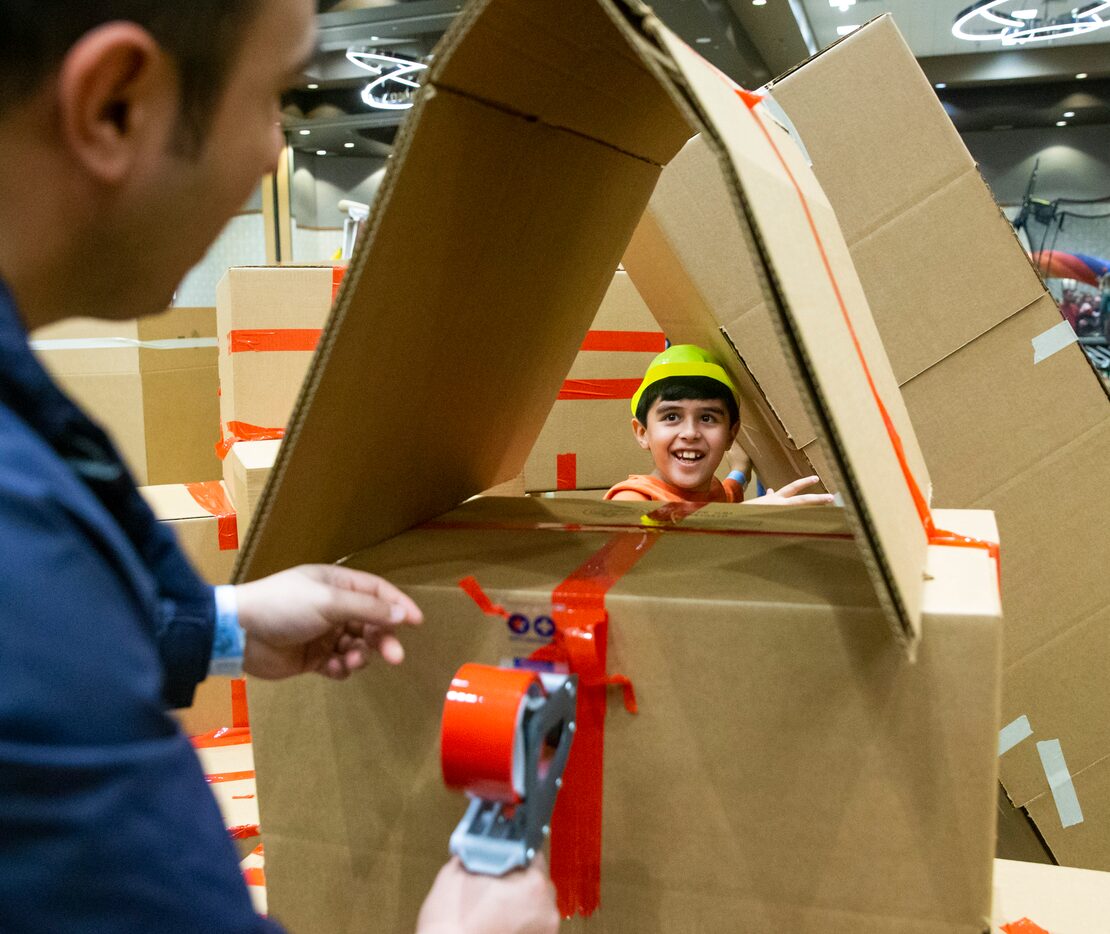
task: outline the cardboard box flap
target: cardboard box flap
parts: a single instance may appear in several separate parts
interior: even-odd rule
[[[567,60],[554,53],[529,57],[529,68],[501,74],[506,86],[495,104],[440,89],[433,77],[410,114],[286,433],[286,440],[243,549],[239,576],[258,576],[301,561],[333,561],[448,510],[472,495],[519,474],[595,314],[658,175],[654,161],[669,158],[691,135],[661,91],[615,99],[606,80],[582,91],[587,100],[566,95]],[[630,51],[617,51],[625,38],[590,2],[567,3],[479,3],[458,19],[444,41],[435,73],[463,86],[451,67],[451,57],[466,32],[485,42],[481,17],[494,10],[498,21],[513,23],[519,6],[535,12],[544,34],[614,53],[603,58],[625,73]],[[599,143],[583,128],[560,129],[534,117],[540,101],[571,98],[583,113],[610,111],[612,129],[629,135]],[[525,53],[499,44],[497,58]],[[512,99],[513,81],[522,83],[522,100]],[[650,147],[650,157],[627,154]],[[487,56],[483,68],[500,68]]]
[[[616,4],[575,3],[575,16],[566,15],[564,0],[488,0],[469,4],[439,46],[428,78],[435,88],[452,90],[556,127],[561,127],[661,165],[674,155],[674,140],[685,141],[690,131],[659,82],[630,45],[628,33],[613,27],[623,20]]]
[[[875,397],[886,383],[868,375],[848,325],[853,303],[865,302],[853,269],[834,215],[789,135],[766,116],[745,106],[729,83],[646,12],[627,20],[609,0],[541,3],[537,22],[506,0],[473,4],[445,40],[432,80],[414,108],[317,354],[241,558],[240,577],[259,576],[295,562],[334,560],[387,538],[520,471],[656,182],[654,157],[673,155],[689,135],[676,114],[676,103],[717,153],[779,328],[790,368],[819,433],[879,599],[897,636],[912,644],[919,633],[926,537],[906,477]],[[506,42],[528,21],[534,41],[550,35],[556,48],[612,46],[611,73],[620,82],[636,52],[664,92],[608,97],[609,69],[593,75],[608,103],[608,137],[535,119],[541,104],[565,93],[566,62],[554,53],[535,56],[527,70],[494,61],[521,53]],[[496,104],[445,89],[435,81],[480,82],[471,37],[487,68],[503,76]],[[659,134],[654,156],[635,155],[649,127]],[[917,451],[907,424],[906,449]]]
[[[901,399],[878,340],[865,343],[852,328],[867,316],[866,300],[835,216],[793,138],[759,106],[748,107],[728,80],[653,19],[645,22],[681,71],[684,93],[705,127],[703,135],[731,186],[734,206],[750,238],[751,251],[763,268],[754,271],[764,282],[769,308],[779,325],[787,362],[818,435],[836,488],[841,494],[881,600],[898,635],[912,643],[919,636],[922,586],[927,540],[912,486],[920,503],[927,503],[927,477],[914,477],[914,465],[923,473],[923,464],[907,417],[896,427],[889,414]]]

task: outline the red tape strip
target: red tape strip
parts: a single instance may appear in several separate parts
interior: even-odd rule
[[[322,332],[321,328],[283,328],[279,329],[236,329],[228,332],[228,353],[255,352],[283,352],[290,351],[311,352],[315,350]]]
[[[615,331],[591,330],[587,334],[580,348],[581,351],[636,352],[659,353],[666,349],[666,338],[662,332],[633,331]]]
[[[509,615],[505,608],[493,602],[485,593],[476,579],[471,575],[459,581],[459,586],[479,607],[484,614],[505,617]]]
[[[217,518],[219,550],[237,550],[239,545],[238,538],[236,513],[219,480],[184,484],[187,490],[199,506]]]
[[[631,379],[569,379],[565,381],[558,395],[557,400],[577,400],[632,399],[642,380],[638,378]]]
[[[242,871],[245,883],[249,886],[265,886],[264,867],[250,867]]]
[[[244,780],[249,779],[253,779],[257,776],[255,770],[244,770],[233,772],[205,774],[206,781],[210,784]]]
[[[231,702],[232,726],[244,728],[249,726],[249,712],[245,679],[241,678],[231,679]]]
[[[233,420],[226,423],[226,434],[215,446],[216,454],[220,460],[224,460],[234,444],[239,441],[272,440],[284,438],[284,428],[258,426],[237,420]]]
[[[971,547],[984,549],[995,559],[1000,590],[1001,586],[1000,548],[997,543],[966,537],[936,527],[928,503],[910,468],[902,440],[879,393],[857,335],[844,299],[804,193],[762,120],[751,114],[796,192],[827,277],[848,330],[872,395],[878,409],[929,543],[933,545]],[[736,89],[736,93],[750,111],[761,101],[760,97],[742,89]]]
[[[1018,921],[1004,925],[1000,929],[1006,934],[1051,934],[1048,931],[1027,918],[1023,918]]]
[[[577,462],[576,453],[561,453],[556,455],[556,490],[577,490]]]
[[[250,824],[246,825],[241,825],[227,828],[228,833],[231,838],[236,840],[247,839],[260,836],[260,826],[257,824]]]
[[[195,748],[208,748],[248,744],[252,743],[250,729],[234,727],[222,727],[197,736],[191,737],[190,741]]]

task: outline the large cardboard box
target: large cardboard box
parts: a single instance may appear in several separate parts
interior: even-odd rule
[[[716,929],[740,919],[754,932],[980,932],[988,925],[997,757],[998,595],[988,548],[928,545],[927,473],[910,458],[915,445],[878,342],[853,338],[851,324],[866,320],[866,304],[834,215],[788,132],[637,5],[600,0],[479,0],[461,12],[437,53],[381,189],[242,550],[236,579],[249,579],[297,562],[357,559],[419,589],[430,611],[401,672],[367,671],[338,689],[308,680],[256,687],[252,709],[274,915],[308,928],[409,930],[462,803],[440,791],[433,746],[445,675],[461,655],[490,661],[512,644],[504,621],[480,611],[458,582],[475,574],[504,607],[519,608],[530,632],[559,654],[578,629],[598,657],[580,688],[580,719],[560,813],[581,801],[569,788],[605,778],[603,834],[575,837],[555,814],[551,859],[565,909],[590,911],[595,865],[603,903],[591,923],[605,930]],[[717,507],[689,517],[682,509],[524,499],[480,499],[452,517],[402,535],[521,469],[576,355],[661,170],[695,130],[711,145],[743,234],[731,263],[751,267],[829,473],[844,507],[822,511]],[[639,718],[609,716],[614,737],[602,768],[588,766],[603,744],[606,657],[611,642],[612,660],[649,696]],[[936,517],[981,540],[993,537],[989,516]],[[381,413],[401,430],[350,431]]]
[[[233,444],[224,460],[225,483],[237,514],[239,534],[245,536],[250,526],[258,501],[277,456],[281,443],[279,438],[253,441],[240,441]]]
[[[1110,709],[1110,681],[1105,675],[1110,643],[1110,577],[1104,568],[1110,535],[1096,492],[1110,488],[1110,403],[1048,293],[889,16],[858,30],[773,86],[773,94],[801,134],[817,175],[838,215],[930,468],[938,505],[993,509],[1001,528],[1006,641],[1003,724],[1027,722],[1031,733],[1001,756],[1002,781],[1014,803],[1028,810],[1057,859],[1070,865],[1110,870],[1110,724],[1091,712]]]
[[[631,428],[630,400],[653,357],[666,348],[665,336],[624,270],[617,271],[525,466],[525,488],[530,492],[611,487],[631,474],[652,471],[651,457],[635,443]]]
[[[173,308],[162,314],[136,320],[114,322],[86,319],[73,319],[40,329],[32,335],[32,347],[61,387],[109,432],[139,484],[157,485],[216,479],[221,469],[213,447],[218,439],[217,354],[214,310],[210,308]]]
[[[605,728],[601,908],[594,918],[563,929],[631,932],[733,930],[742,918],[744,932],[975,932],[987,928],[993,849],[995,674],[1000,648],[995,572],[987,556],[943,547],[930,549],[921,652],[913,665],[893,645],[856,547],[836,509],[815,514],[710,506],[664,533],[648,530],[636,505],[536,499],[481,500],[346,561],[383,575],[410,593],[426,612],[426,625],[406,636],[407,662],[396,671],[373,670],[346,688],[315,682],[294,692],[251,683],[271,911],[294,931],[410,931],[466,800],[444,790],[439,772],[439,710],[453,673],[465,661],[492,663],[527,657],[544,642],[554,592],[590,556],[617,539],[646,553],[608,592],[609,670],[632,677],[640,712],[630,716],[613,695]],[[517,622],[488,616],[458,584],[468,575]]]
[[[233,267],[226,272],[217,285],[217,330],[219,345],[219,414],[225,445],[240,439],[248,440],[280,437],[292,410],[332,303],[333,267],[269,267]]]

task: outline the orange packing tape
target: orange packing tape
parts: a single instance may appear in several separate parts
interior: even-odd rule
[[[237,420],[233,420],[226,423],[226,435],[215,444],[216,453],[220,460],[225,459],[231,448],[237,441],[273,440],[284,438],[284,428],[258,426]]]
[[[632,399],[642,380],[638,378],[632,379],[569,379],[564,382],[557,398],[559,400]]]
[[[525,703],[530,690],[543,689],[537,672],[469,663],[462,666],[453,678],[444,703],[441,730],[441,766],[446,786],[485,800],[514,805],[522,800],[524,788],[524,749],[517,741]]]
[[[228,353],[257,352],[283,352],[290,351],[311,352],[315,350],[322,332],[320,328],[310,329],[282,328],[284,329],[242,329],[228,331]]]
[[[936,528],[929,505],[909,465],[902,440],[878,391],[821,237],[814,220],[806,197],[781,152],[762,121],[753,114],[752,117],[794,188],[822,262],[824,270],[849,333],[872,396],[877,407],[929,543],[935,545],[981,548],[996,560],[999,585],[1001,590],[1000,552],[998,543],[971,538]],[[761,97],[734,86],[728,78],[714,68],[721,79],[730,85],[750,111],[762,101]]]
[[[195,748],[207,748],[251,744],[251,734],[249,728],[230,727],[221,727],[204,734],[192,737],[190,741]]]
[[[576,453],[562,453],[556,455],[556,490],[573,490],[577,488]]]
[[[249,727],[249,713],[245,679],[241,678],[231,679],[231,699],[232,727]]]
[[[580,348],[581,351],[632,352],[658,353],[666,349],[666,338],[662,332],[635,331],[617,331],[589,330]]]
[[[199,506],[217,518],[219,550],[238,550],[237,515],[219,480],[184,484],[187,490]]]
[[[1048,931],[1027,918],[1022,918],[1019,921],[1003,925],[1001,929],[1006,934],[1049,934]]]
[[[332,268],[332,288],[331,292],[332,302],[334,303],[337,297],[340,287],[348,268],[346,265],[334,265]]]
[[[234,772],[205,774],[206,783],[213,784],[233,781],[237,781],[253,779],[257,776],[255,770],[244,770]]]

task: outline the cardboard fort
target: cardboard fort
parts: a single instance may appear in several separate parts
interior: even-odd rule
[[[990,513],[929,514],[927,476],[879,344],[866,334],[867,307],[836,220],[789,131],[672,36],[644,7],[605,0],[485,0],[465,7],[439,48],[328,323],[240,557],[239,580],[303,561],[347,561],[392,576],[425,606],[427,624],[408,635],[409,658],[399,671],[372,670],[345,683],[253,684],[251,700],[272,912],[296,930],[410,930],[464,803],[443,790],[438,767],[438,716],[446,686],[461,661],[493,662],[586,644],[575,748],[552,829],[551,861],[564,911],[594,912],[581,926],[613,931],[746,929],[771,932],[976,932],[988,927],[996,777],[999,608]],[[731,259],[759,283],[779,349],[843,509],[807,510],[707,507],[697,512],[545,499],[479,499],[446,516],[462,499],[519,473],[598,308],[661,170],[697,130],[711,147],[743,234]],[[625,714],[615,693],[606,723],[606,672],[628,675],[639,696],[639,715]],[[930,545],[932,525],[957,529],[972,547]]]
[[[1004,541],[1003,575],[1006,628],[1002,724],[1009,727],[1000,766],[1003,783],[1014,804],[1027,809],[1056,858],[1064,864],[1110,870],[1110,720],[1093,712],[1110,710],[1110,574],[1105,573],[1110,531],[1099,497],[1110,485],[1110,406],[1107,396],[991,194],[924,75],[888,16],[860,29],[773,85],[773,95],[801,134],[818,178],[837,213],[933,477],[935,502],[945,507],[993,509]]]

